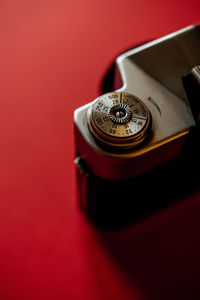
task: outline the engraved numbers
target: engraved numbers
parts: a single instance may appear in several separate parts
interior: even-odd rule
[[[95,100],[88,110],[88,126],[90,131],[93,135],[94,139],[102,145],[112,149],[113,148],[123,150],[127,149],[131,149],[140,144],[144,140],[151,129],[151,114],[145,104],[136,96],[130,94],[126,92],[112,92],[101,96]]]
[[[148,118],[148,112],[146,108],[137,97],[131,95],[127,93],[117,93],[113,92],[115,93],[110,93],[105,95],[101,97],[94,103],[93,114],[93,118],[95,126],[103,133],[112,137],[123,138],[128,138],[137,134],[144,128]],[[126,108],[132,115],[130,119],[128,119],[127,123],[123,124],[115,124],[109,116],[110,111],[113,106],[119,107],[117,106],[121,105]],[[126,110],[124,110],[123,118],[126,113]],[[117,113],[117,107],[116,110]]]
[[[101,102],[99,102],[96,107],[96,110],[101,111],[102,107],[103,107],[103,103]]]
[[[103,121],[100,117],[96,119],[96,120],[98,124],[99,125],[101,125],[99,126],[103,125]]]

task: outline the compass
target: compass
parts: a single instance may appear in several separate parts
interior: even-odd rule
[[[122,151],[131,149],[142,143],[149,135],[152,121],[150,112],[141,99],[131,94],[124,92],[112,92],[103,95],[96,99],[89,109],[87,116],[89,129],[97,143],[102,144],[100,145],[114,151],[116,149]]]

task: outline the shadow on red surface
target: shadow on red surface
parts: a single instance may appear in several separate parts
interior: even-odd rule
[[[101,232],[99,235],[100,241],[112,260],[114,260],[126,277],[131,286],[136,283],[144,293],[148,299],[161,300],[170,299],[175,300],[180,299],[184,300],[189,299],[200,299],[200,257],[199,259],[200,247],[199,239],[200,233],[200,206],[198,194],[195,195],[189,200],[174,206],[139,223],[123,230],[116,232]]]

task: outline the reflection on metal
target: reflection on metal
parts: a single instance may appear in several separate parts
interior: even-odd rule
[[[122,152],[129,149],[129,150],[137,146],[147,138],[149,134],[151,126],[151,116],[149,111],[142,101],[137,97],[127,93],[123,92],[113,92],[104,95],[98,98],[90,108],[88,111],[88,125],[91,133],[97,142],[104,148],[110,148],[110,151],[120,151]]]
[[[192,154],[192,145],[190,147],[191,135],[199,126],[200,105],[196,104],[192,87],[187,79],[183,79],[186,74],[190,73],[191,80],[196,82],[198,92],[195,95],[199,95],[200,75],[200,26],[191,26],[184,29],[129,51],[119,56],[115,62],[122,78],[123,85],[120,89],[104,95],[89,103],[77,109],[74,114],[76,149],[76,154],[83,159],[90,173],[90,179],[87,183],[87,190],[91,197],[88,201],[89,194],[82,198],[93,207],[97,195],[95,184],[101,179],[101,193],[110,184],[119,180],[128,180],[134,183],[136,176],[144,173],[179,157],[187,147]]]

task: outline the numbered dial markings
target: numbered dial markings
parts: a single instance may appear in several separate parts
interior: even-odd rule
[[[137,97],[131,94],[123,92],[112,92],[99,97],[89,109],[88,112],[88,125],[91,133],[96,141],[97,142],[108,149],[112,150],[113,149],[121,151],[129,150],[138,145],[147,137],[150,131],[151,125],[151,115],[149,111],[142,101]]]
[[[147,108],[146,108],[141,100],[134,96],[126,93],[111,93],[103,96],[98,99],[95,103],[92,110],[92,121],[97,129],[98,129],[103,133],[109,136],[117,138],[127,138],[138,134],[141,130],[145,128],[149,120],[149,113]]]

